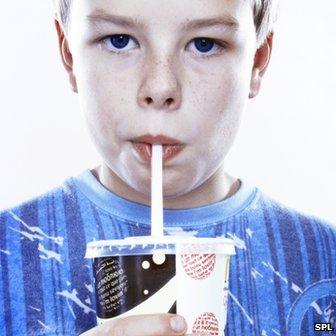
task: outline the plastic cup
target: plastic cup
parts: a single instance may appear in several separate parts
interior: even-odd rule
[[[233,240],[225,238],[202,238],[167,236],[161,238],[147,236],[143,237],[132,237],[121,240],[91,241],[87,246],[86,257],[93,259],[93,268],[96,300],[97,322],[101,324],[110,319],[131,315],[162,313],[176,313],[185,317],[188,325],[188,333],[193,333],[223,336],[226,323],[230,256],[235,253]]]

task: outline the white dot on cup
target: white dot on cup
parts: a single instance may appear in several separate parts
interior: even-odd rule
[[[148,295],[149,293],[150,292],[146,289],[143,291],[144,295]]]
[[[154,263],[158,265],[162,265],[165,262],[166,258],[165,254],[161,253],[154,253],[153,258]]]
[[[145,269],[149,269],[150,267],[150,263],[147,261],[143,261],[142,264],[142,268]]]

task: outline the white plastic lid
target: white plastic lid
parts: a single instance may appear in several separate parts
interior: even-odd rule
[[[221,237],[215,238],[202,238],[194,237],[172,236],[155,237],[151,236],[138,236],[134,237],[128,237],[124,239],[114,240],[107,240],[95,241],[88,243],[85,258],[92,258],[114,256],[151,255],[155,253],[174,254],[210,254],[235,255],[234,241],[231,239]]]

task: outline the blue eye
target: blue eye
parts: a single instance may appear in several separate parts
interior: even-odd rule
[[[120,52],[127,51],[136,47],[138,45],[135,41],[131,36],[123,34],[120,34],[116,35],[112,35],[108,37],[106,37],[103,41],[109,50],[116,52]]]
[[[220,49],[221,49],[225,48],[220,45],[214,40],[210,38],[195,38],[188,44],[187,49],[192,51],[194,54],[203,55],[207,56],[215,54]]]
[[[126,35],[115,35],[110,38],[111,42],[111,43],[114,47],[118,49],[122,49],[126,47],[128,44],[130,40],[130,37]]]
[[[194,44],[197,50],[202,53],[206,53],[210,51],[214,47],[215,43],[213,40],[205,38],[197,38],[194,40]]]

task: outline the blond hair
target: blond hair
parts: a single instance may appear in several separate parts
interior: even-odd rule
[[[258,45],[261,45],[265,40],[268,35],[273,31],[275,22],[277,18],[278,8],[278,0],[243,0],[246,1],[250,1],[253,9],[254,21],[256,32],[256,36]],[[56,18],[60,21],[64,28],[67,28],[69,23],[69,15],[71,4],[71,0],[54,0],[56,7]]]

